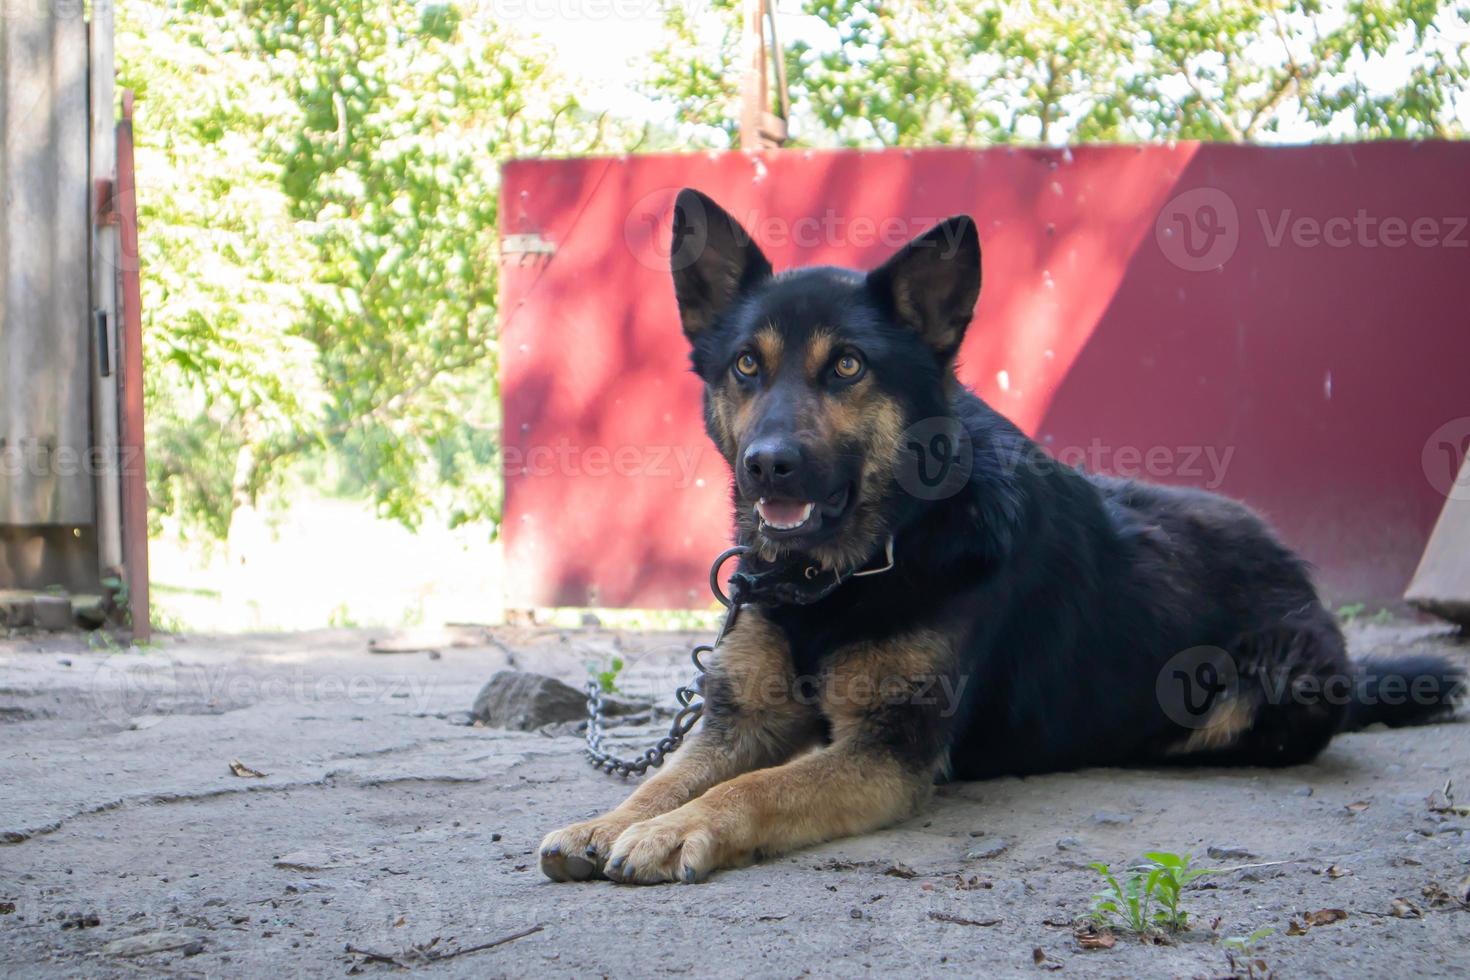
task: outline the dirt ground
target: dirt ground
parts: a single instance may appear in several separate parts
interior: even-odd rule
[[[554,885],[537,873],[535,848],[545,831],[616,804],[627,786],[588,768],[569,727],[527,734],[468,726],[466,713],[483,681],[506,665],[545,671],[575,682],[619,651],[629,662],[623,689],[667,702],[685,672],[685,636],[501,630],[474,646],[389,655],[370,653],[365,632],[167,639],[146,651],[93,650],[83,638],[13,637],[0,644],[0,969],[6,976],[265,975],[392,973],[404,966],[452,976],[840,976],[870,973],[1214,977],[1232,974],[1223,938],[1271,929],[1251,955],[1280,977],[1470,975],[1470,914],[1452,897],[1470,874],[1469,820],[1429,798],[1452,780],[1470,802],[1470,742],[1464,722],[1405,731],[1378,730],[1342,737],[1313,765],[1278,771],[1105,770],[943,787],[928,812],[887,832],[829,844],[690,886]],[[1223,857],[1202,863],[1237,869],[1204,879],[1184,897],[1195,926],[1161,946],[1119,936],[1111,949],[1086,949],[1072,929],[1100,884],[1088,862],[1126,866],[1148,849],[1203,854],[1213,846]],[[1356,624],[1355,651],[1434,646],[1470,661],[1470,647],[1433,624]],[[632,748],[664,723],[656,719],[617,730]]]

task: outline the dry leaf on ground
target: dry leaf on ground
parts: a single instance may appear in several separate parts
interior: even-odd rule
[[[1091,924],[1080,927],[1074,931],[1074,938],[1083,949],[1112,949],[1116,944],[1116,937],[1110,932],[1098,932]]]
[[[1325,908],[1312,912],[1305,913],[1303,917],[1307,925],[1314,927],[1325,926],[1346,919],[1349,915],[1344,909]]]

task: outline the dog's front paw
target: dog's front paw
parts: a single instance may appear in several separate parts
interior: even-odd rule
[[[666,882],[694,883],[705,880],[712,871],[726,863],[718,833],[712,822],[703,816],[697,808],[687,807],[631,825],[615,841],[604,870],[606,877],[622,883],[655,884]]]
[[[548,834],[542,842],[540,849],[540,868],[545,875],[555,881],[582,881],[601,876],[605,864],[615,841],[635,821],[636,817],[610,813],[595,819],[574,824]]]

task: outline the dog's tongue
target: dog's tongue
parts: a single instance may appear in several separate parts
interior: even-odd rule
[[[796,501],[778,501],[762,500],[759,505],[759,510],[762,517],[767,523],[778,525],[791,525],[800,523],[807,515],[811,506],[808,502]]]

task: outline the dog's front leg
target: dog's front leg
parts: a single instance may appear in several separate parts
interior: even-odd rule
[[[570,825],[546,836],[540,848],[540,866],[544,874],[556,881],[585,880],[600,875],[616,839],[632,824],[676,809],[716,785],[742,773],[782,762],[817,739],[820,729],[817,709],[794,696],[794,675],[789,650],[782,634],[753,608],[742,611],[733,629],[722,643],[707,679],[704,719],[686,743],[617,808],[597,818]]]
[[[614,842],[605,873],[614,880],[642,884],[701,881],[713,871],[822,841],[872,831],[912,815],[928,799],[946,748],[949,721],[956,709],[938,696],[937,671],[950,672],[944,643],[929,639],[844,653],[822,679],[821,707],[832,725],[833,743],[782,765],[747,773],[716,786],[676,810],[630,825]]]
[[[891,755],[852,739],[820,749],[786,764],[737,776],[673,811],[631,825],[614,842],[605,874],[617,881],[642,884],[701,881],[714,870],[830,839],[872,831],[913,814],[927,798],[932,786],[934,767],[912,771]]]

